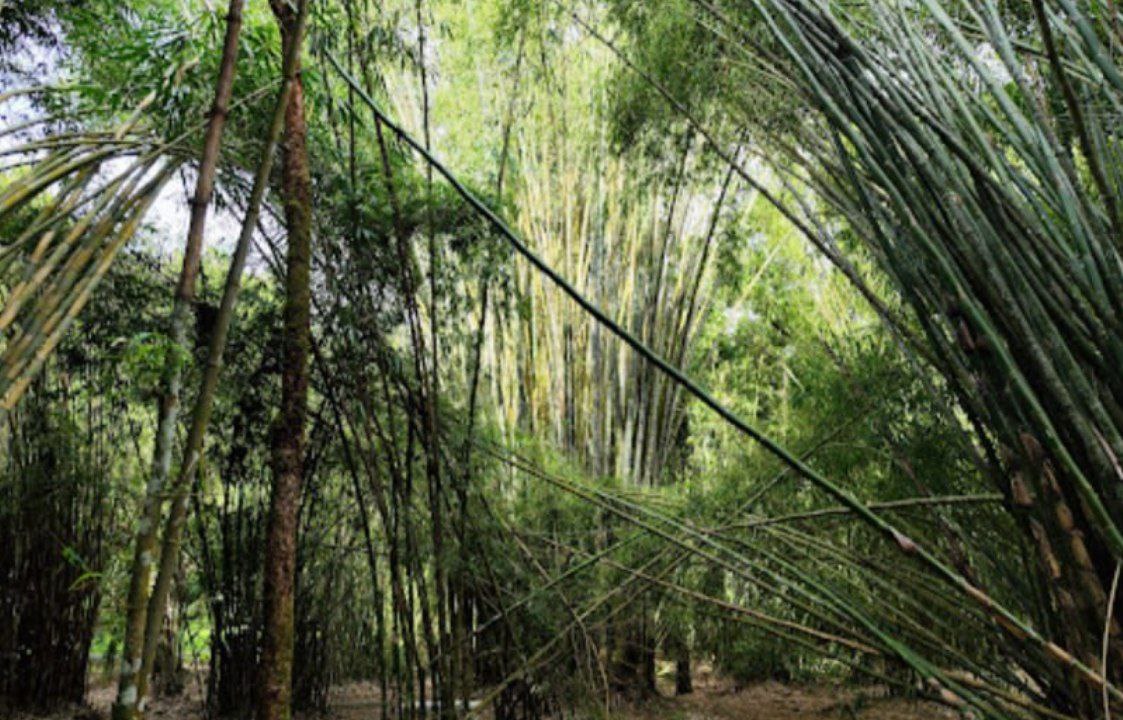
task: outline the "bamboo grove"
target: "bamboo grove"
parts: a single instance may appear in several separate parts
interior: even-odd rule
[[[107,688],[114,720],[138,720],[175,695],[199,696],[201,715],[270,720],[347,705],[347,688],[366,686],[372,717],[608,717],[664,693],[691,694],[703,669],[738,688],[767,679],[910,699],[922,718],[1108,718],[1123,712],[1123,636],[1116,610],[1123,555],[1123,394],[1120,304],[1123,294],[1121,14],[1113,3],[1088,0],[665,0],[391,0],[37,1],[0,7],[0,713],[51,712]]]

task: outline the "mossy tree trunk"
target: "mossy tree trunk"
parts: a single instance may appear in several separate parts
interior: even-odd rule
[[[303,89],[298,75],[286,110],[281,179],[281,191],[288,236],[281,369],[282,402],[272,430],[273,485],[267,533],[264,581],[264,634],[259,669],[259,696],[257,714],[259,720],[284,720],[291,716],[292,673],[294,634],[294,587],[297,527],[303,464],[309,376],[310,336],[310,268],[311,264],[312,198]],[[270,2],[278,22],[286,49],[301,41],[300,13],[281,0]]]

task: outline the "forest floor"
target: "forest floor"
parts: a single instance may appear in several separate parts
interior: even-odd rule
[[[878,688],[854,689],[840,689],[823,686],[806,686],[788,685],[776,682],[764,682],[736,690],[725,683],[702,684],[690,695],[675,697],[670,694],[670,688],[660,688],[660,695],[641,704],[617,709],[611,716],[615,720],[940,720],[956,717],[944,708],[931,704],[896,698],[882,698]],[[366,695],[361,687],[342,687],[326,720],[373,720],[377,705],[374,696]]]
[[[838,688],[787,684],[771,681],[755,684],[739,689],[720,679],[701,678],[695,680],[695,693],[673,698],[670,688],[660,683],[660,695],[642,704],[618,709],[613,715],[614,720],[830,720],[837,717],[846,720],[924,720],[954,717],[950,711],[931,704],[896,698],[883,698],[878,688]],[[332,692],[332,709],[324,716],[308,716],[297,720],[375,720],[378,710],[377,689],[365,682],[339,687]],[[174,698],[163,698],[156,701],[147,714],[149,720],[200,720],[203,716],[199,683],[191,682],[186,692]],[[109,710],[113,697],[113,687],[107,686],[90,691],[87,708],[55,713],[39,720],[102,720],[109,717]]]
[[[883,698],[878,688],[863,689],[792,685],[767,680],[738,690],[719,682],[697,686],[692,694],[676,697],[663,695],[643,705],[621,711],[617,716],[621,720],[829,720],[839,718],[846,720],[931,720],[955,717],[949,711],[936,705],[898,698]]]

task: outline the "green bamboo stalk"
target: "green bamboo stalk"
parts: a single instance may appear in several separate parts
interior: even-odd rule
[[[113,711],[114,720],[133,720],[143,715],[147,698],[147,673],[143,661],[147,641],[145,628],[154,556],[162,513],[164,488],[170,471],[174,436],[178,419],[185,347],[187,339],[189,313],[195,294],[207,214],[212,194],[222,135],[229,109],[242,19],[243,0],[230,0],[227,14],[226,31],[213,102],[203,144],[181,270],[174,297],[169,324],[170,347],[164,365],[152,464],[136,532],[128,595],[117,697]]]
[[[150,594],[145,617],[144,649],[136,687],[146,686],[146,666],[150,673],[155,644],[163,618],[168,596],[177,566],[190,489],[197,474],[207,428],[222,367],[222,360],[241,284],[241,278],[268,184],[276,147],[284,121],[284,116],[296,78],[296,59],[299,47],[286,48],[282,68],[283,80],[263,147],[261,159],[254,177],[251,194],[247,204],[238,240],[230,262],[219,308],[207,349],[207,359],[193,409],[182,462],[174,481],[166,487],[171,507],[165,522],[158,572],[155,584]]]

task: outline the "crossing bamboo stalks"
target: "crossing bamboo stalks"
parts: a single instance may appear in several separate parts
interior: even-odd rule
[[[697,7],[721,24],[741,53],[766,60],[801,90],[832,131],[810,124],[798,130],[787,162],[804,169],[822,195],[851,221],[908,298],[962,404],[1000,439],[1001,471],[1010,483],[1003,489],[1029,509],[1045,563],[1060,551],[1062,576],[1052,592],[1078,598],[1083,619],[1074,619],[1068,642],[1091,649],[1106,608],[1105,586],[1118,551],[1118,508],[1103,488],[1116,481],[1117,372],[1102,363],[1117,354],[1118,237],[1108,183],[1117,183],[1118,148],[1101,141],[1106,108],[1119,108],[1118,82],[1089,83],[1089,72],[1105,72],[1104,50],[1088,12],[1070,2],[1033,4],[1043,54],[1027,54],[996,4],[924,3],[920,13],[903,12],[895,3],[872,3],[871,22],[860,25],[808,3],[752,3],[775,39],[778,53],[768,58],[743,28],[744,15],[719,3],[698,0]],[[1060,117],[1031,86],[1031,75],[1050,78],[1068,113]],[[1073,524],[1051,519],[1049,506],[1087,526],[1074,554],[1064,553]],[[996,67],[980,60],[980,39],[1027,103],[1015,104]],[[1088,163],[1089,175],[1076,172],[1074,160]],[[1004,385],[1015,389],[1011,395],[992,391]],[[835,134],[834,144],[815,140]]]
[[[514,249],[593,317],[634,350],[686,389],[697,399],[741,432],[763,446],[802,476],[854,511],[856,515],[897,546],[902,553],[916,558],[954,588],[964,593],[1001,621],[1000,625],[1005,631],[1030,642],[1054,662],[1073,671],[1096,689],[1107,687],[1114,696],[1123,700],[1123,694],[1095,670],[1069,652],[1041,635],[1037,630],[971,583],[946,563],[870,510],[849,492],[812,469],[770,438],[753,428],[707,394],[695,383],[627,331],[569,284],[560,274],[532,252],[504,221],[463,186],[454,176],[407,133],[387,118],[332,57],[334,68],[355,88],[358,95],[377,117],[378,122],[386,125],[436,169],[455,188],[457,192],[498,230]],[[939,677],[938,668],[864,619],[867,630],[876,635],[925,677],[934,677],[969,698],[973,694],[945,677]],[[980,702],[980,709],[986,709],[987,703]]]

